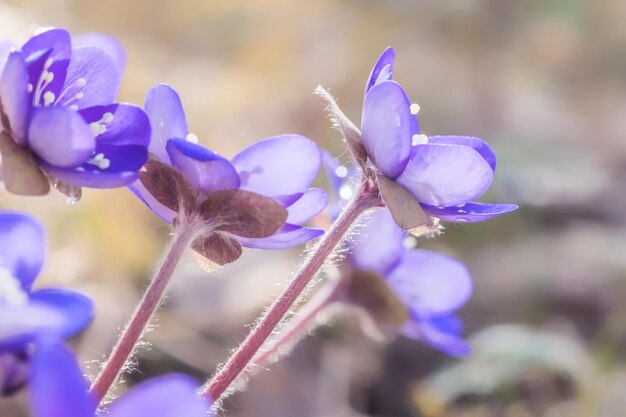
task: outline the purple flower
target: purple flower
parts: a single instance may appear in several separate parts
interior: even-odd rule
[[[369,212],[367,221],[353,240],[350,253],[346,259],[347,298],[352,302],[361,305],[382,328],[392,328],[408,337],[425,342],[433,347],[452,355],[462,355],[469,352],[468,344],[461,338],[462,323],[454,313],[468,301],[472,291],[471,276],[463,264],[447,256],[427,250],[409,248],[405,245],[407,233],[396,224],[389,210],[377,208]],[[351,195],[358,170],[344,167],[329,153],[323,152],[324,166],[334,192],[333,203],[329,205],[331,218],[336,218]]]
[[[62,191],[74,197],[80,197],[80,187],[111,188],[129,184],[138,178],[138,171],[147,160],[150,131],[149,121],[141,108],[133,105],[115,102],[124,65],[124,53],[117,41],[104,35],[87,35],[71,39],[70,34],[62,29],[45,29],[30,39],[17,50],[8,50],[6,46],[0,45],[0,65],[6,56],[0,80],[0,106],[1,115],[0,150],[2,154],[2,177],[8,190],[17,194],[40,195],[49,192],[49,179]]]
[[[321,89],[321,94],[329,101],[331,110],[357,161],[368,176],[375,179],[381,191],[383,199],[391,211],[397,223],[405,230],[428,223],[428,215],[445,221],[464,222],[482,221],[518,209],[514,204],[488,204],[475,202],[488,188],[492,181],[496,164],[494,152],[482,139],[465,136],[428,136],[421,134],[417,114],[420,106],[412,104],[401,86],[392,79],[395,57],[395,52],[391,47],[383,52],[372,71],[366,86],[362,117],[361,132],[343,115],[330,96]],[[419,205],[413,203],[412,210],[406,210],[411,203],[406,197],[406,190]]]
[[[14,212],[2,211],[0,215],[0,391],[7,393],[19,388],[24,381],[24,364],[27,360],[33,344],[55,342],[72,336],[84,329],[92,319],[93,307],[91,300],[76,292],[53,288],[32,290],[32,284],[42,268],[46,252],[43,230],[39,223],[30,216]]]
[[[211,230],[204,240],[197,240],[192,247],[214,262],[221,264],[232,261],[241,255],[241,246],[265,249],[280,249],[302,244],[321,235],[323,231],[300,226],[322,211],[327,203],[327,195],[322,189],[310,187],[320,168],[321,156],[316,144],[301,135],[284,135],[265,139],[248,147],[229,160],[197,144],[197,137],[189,132],[179,95],[171,87],[161,84],[148,91],[145,106],[153,128],[150,150],[153,157],[147,164],[140,180],[132,185],[131,190],[164,221],[171,223],[199,214]]]
[[[38,350],[33,359],[31,383],[31,402],[34,417],[93,417],[97,415],[105,415],[111,417],[135,417],[139,416],[154,417],[206,417],[211,403],[200,398],[197,393],[199,386],[191,378],[181,375],[172,375],[156,378],[138,385],[120,398],[104,411],[96,413],[96,404],[92,397],[88,395],[88,384],[79,368],[73,355],[62,346],[46,346]]]

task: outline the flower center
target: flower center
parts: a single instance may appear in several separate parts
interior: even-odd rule
[[[28,301],[28,295],[22,288],[20,281],[14,277],[7,269],[0,267],[0,307],[5,306],[20,306],[26,304]]]

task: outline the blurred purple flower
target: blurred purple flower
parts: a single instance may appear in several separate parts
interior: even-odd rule
[[[80,197],[80,187],[109,188],[127,185],[138,178],[138,171],[147,160],[151,126],[143,109],[133,105],[115,102],[125,61],[123,49],[112,37],[94,34],[71,38],[65,29],[48,28],[39,32],[17,50],[8,49],[6,44],[0,44],[0,63],[5,60],[0,80],[1,127],[0,141],[3,163],[3,180],[7,189],[17,194],[40,195],[49,192],[49,176],[60,190],[74,197]]]
[[[462,222],[473,222],[482,221],[518,209],[514,204],[488,204],[473,202],[487,190],[492,181],[496,163],[494,153],[486,143],[478,138],[463,136],[426,136],[421,134],[417,114],[420,107],[410,102],[402,87],[392,79],[395,57],[393,48],[387,48],[374,66],[366,85],[360,132],[343,114],[330,95],[321,88],[320,92],[330,104],[330,109],[356,160],[370,178],[375,179],[381,191],[383,200],[390,209],[397,223],[405,230],[428,223],[428,215],[445,221]],[[413,204],[410,210],[406,190],[419,205]]]
[[[365,226],[359,228],[359,234],[353,238],[350,252],[346,259],[346,264],[342,271],[347,275],[347,299],[364,307],[382,328],[391,327],[411,338],[423,341],[433,347],[452,355],[463,355],[469,352],[468,344],[460,337],[463,327],[455,312],[466,303],[472,293],[472,279],[464,265],[450,257],[430,251],[406,247],[407,233],[398,226],[387,209],[377,208],[369,212]],[[336,218],[352,194],[359,170],[342,167],[331,154],[323,151],[324,167],[334,192],[329,209],[331,218]]]
[[[74,335],[84,329],[92,321],[93,305],[90,299],[73,291],[52,288],[35,290],[31,288],[44,263],[46,251],[44,233],[40,224],[30,216],[14,212],[2,211],[0,215],[0,391],[7,393],[14,391],[24,383],[24,364],[28,359],[33,344],[60,341]]]
[[[320,150],[314,142],[300,135],[282,135],[263,140],[248,147],[229,160],[197,144],[197,137],[188,130],[185,116],[179,95],[170,86],[161,84],[148,91],[145,106],[153,128],[150,149],[152,156],[139,180],[131,186],[131,190],[164,221],[171,223],[199,213],[217,233],[210,234],[204,242],[196,242],[193,248],[201,252],[209,252],[207,258],[220,264],[235,260],[241,250],[240,246],[265,249],[281,249],[301,244],[320,236],[323,231],[300,226],[322,211],[328,202],[326,192],[318,188],[309,188],[317,174],[321,164]]]
[[[211,403],[198,396],[199,385],[189,377],[175,374],[153,379],[139,385],[117,400],[109,407],[101,412],[96,411],[97,406],[94,400],[88,393],[89,386],[77,364],[73,355],[65,347],[57,346],[44,346],[34,354],[30,390],[31,406],[34,417],[93,417],[97,415],[105,415],[111,417],[135,417],[139,416],[160,417],[206,417]]]

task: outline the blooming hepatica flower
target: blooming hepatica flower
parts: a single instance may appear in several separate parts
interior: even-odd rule
[[[71,336],[85,328],[92,318],[93,310],[92,302],[81,294],[71,291],[59,289],[31,289],[33,282],[41,270],[45,257],[44,233],[40,225],[32,217],[22,214],[4,211],[0,213],[0,391],[8,393],[20,387],[24,382],[25,373],[23,367],[29,356],[33,344],[59,341]]]
[[[111,417],[206,417],[211,403],[200,398],[197,393],[199,386],[192,379],[182,375],[172,375],[161,377],[142,383],[117,400],[109,408],[97,413],[95,401],[88,394],[88,385],[72,354],[62,346],[45,346],[34,355],[30,388],[33,417],[94,417],[99,414]]]
[[[408,337],[423,341],[436,348],[452,355],[466,354],[469,348],[461,337],[462,323],[454,313],[466,303],[472,291],[471,275],[461,263],[447,256],[430,251],[410,248],[405,245],[407,234],[395,222],[389,210],[378,208],[370,212],[369,219],[351,245],[351,250],[346,260],[346,300],[362,306],[381,327],[396,329]],[[341,166],[331,154],[323,152],[324,167],[334,192],[333,203],[329,206],[331,218],[336,218],[353,191],[353,183],[359,171]]]
[[[40,195],[49,192],[49,178],[63,192],[79,197],[80,187],[111,188],[129,184],[138,178],[138,171],[147,160],[150,131],[149,121],[141,108],[133,105],[115,102],[124,63],[123,51],[116,41],[103,35],[89,35],[72,39],[67,31],[60,29],[46,29],[30,39],[19,50],[8,50],[0,44],[0,63],[6,55],[0,79],[0,112],[1,116],[0,149],[2,156],[3,180],[7,189],[17,194]]]
[[[212,261],[221,264],[236,260],[241,255],[241,246],[266,249],[286,248],[306,242],[321,235],[322,231],[301,226],[324,209],[328,197],[323,190],[310,187],[321,165],[320,151],[313,141],[298,135],[282,135],[263,140],[250,146],[229,160],[197,144],[196,136],[189,133],[180,99],[176,91],[166,85],[158,85],[148,92],[145,107],[153,127],[150,151],[153,156],[142,173],[141,180],[132,185],[131,190],[160,217],[167,222],[186,221],[191,216],[201,216],[209,231],[201,238],[196,240],[192,247]]]
[[[487,190],[492,181],[496,163],[494,153],[486,143],[478,138],[463,136],[426,136],[421,134],[417,116],[420,107],[410,102],[402,87],[392,79],[395,57],[394,49],[389,48],[384,51],[371,72],[366,88],[360,132],[341,112],[330,96],[322,88],[321,93],[329,102],[331,110],[355,157],[367,175],[377,182],[385,202],[397,223],[405,230],[428,224],[431,216],[447,221],[464,222],[482,221],[515,210],[517,206],[510,204],[488,204],[473,202]]]

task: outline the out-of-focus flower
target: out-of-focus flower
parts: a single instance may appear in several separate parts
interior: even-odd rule
[[[451,355],[462,355],[468,353],[468,346],[460,336],[463,328],[462,322],[455,314],[468,300],[472,291],[472,279],[465,266],[458,261],[445,255],[427,250],[404,247],[406,233],[396,225],[388,210],[377,208],[370,213],[371,218],[361,230],[349,257],[348,298],[366,309],[383,328],[393,327],[406,336],[426,343]]]
[[[90,299],[73,291],[53,288],[32,290],[32,285],[44,263],[46,251],[44,240],[44,233],[39,223],[30,216],[18,213],[3,211],[0,215],[0,392],[10,393],[21,387],[25,381],[25,367],[34,345],[42,343],[54,343],[74,335],[84,329],[93,318],[93,305]]]
[[[365,225],[359,229],[359,234],[352,239],[350,251],[340,269],[342,278],[348,284],[343,286],[345,300],[361,305],[383,329],[393,329],[411,338],[420,340],[451,355],[462,355],[468,353],[468,346],[460,336],[463,328],[461,320],[454,314],[468,301],[472,291],[472,278],[463,264],[445,255],[426,250],[407,247],[407,233],[398,226],[387,209],[377,208],[369,213]],[[324,151],[324,166],[334,192],[334,198],[329,210],[332,218],[336,217],[351,196],[358,171],[341,166],[333,156]]]
[[[360,132],[341,112],[330,96],[321,89],[321,94],[329,101],[330,109],[354,156],[367,175],[376,181],[381,191],[383,199],[391,211],[397,223],[405,230],[429,224],[429,215],[445,221],[465,222],[482,221],[515,210],[517,206],[510,204],[487,204],[474,202],[491,184],[496,164],[494,153],[486,143],[478,138],[463,136],[428,136],[421,134],[417,116],[419,106],[410,102],[402,87],[392,79],[395,57],[395,52],[391,47],[383,52],[372,71],[366,85]],[[418,204],[410,203],[406,190]]]
[[[319,170],[321,163],[320,150],[314,142],[300,135],[282,135],[263,140],[250,146],[229,160],[197,144],[197,137],[188,131],[185,115],[177,92],[167,85],[158,85],[148,92],[145,107],[152,125],[151,158],[140,178],[130,189],[165,222],[174,223],[182,221],[191,216],[201,216],[210,231],[191,246],[212,261],[220,264],[231,262],[241,255],[241,246],[265,249],[281,249],[304,243],[321,235],[323,231],[300,226],[325,209],[327,198],[325,190],[310,187]]]
[[[58,189],[75,198],[80,198],[80,187],[109,188],[127,185],[138,178],[138,171],[147,160],[151,126],[142,108],[133,105],[115,102],[124,65],[124,53],[117,41],[104,35],[89,35],[72,39],[66,29],[50,28],[39,32],[17,50],[0,44],[0,64],[3,68],[0,80],[0,112],[1,116],[0,149],[2,153],[2,175],[6,188],[15,194],[38,195],[48,193],[50,180]]]
[[[33,358],[31,382],[30,386],[33,417],[93,417],[97,415],[106,415],[112,417],[135,417],[139,416],[160,417],[205,417],[209,411],[210,403],[197,395],[199,385],[190,378],[182,375],[172,375],[156,378],[139,385],[117,400],[109,407],[101,412],[96,412],[96,405],[93,399],[88,393],[88,384],[79,368],[73,355],[65,347],[57,346],[44,346],[34,354]]]

